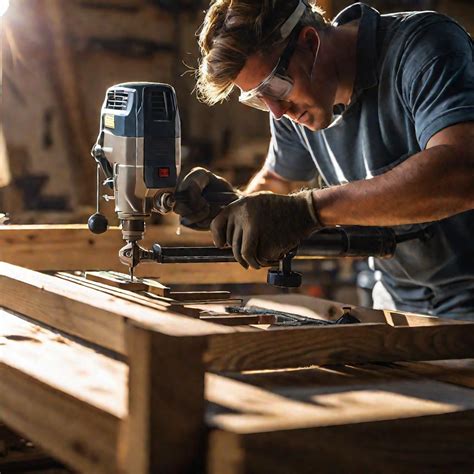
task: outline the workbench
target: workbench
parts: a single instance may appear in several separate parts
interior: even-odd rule
[[[42,272],[3,262],[0,268],[0,421],[75,471],[87,473],[206,473],[210,474],[348,472],[473,472],[474,464],[474,322],[446,320],[400,312],[374,310],[300,295],[245,296],[241,303],[231,294],[224,303],[214,298],[206,302],[198,291],[182,300],[168,292],[165,297],[114,287],[84,277],[83,272]],[[266,309],[269,315],[286,312],[333,323],[349,310],[360,324],[284,326],[251,315],[223,314],[230,303]]]

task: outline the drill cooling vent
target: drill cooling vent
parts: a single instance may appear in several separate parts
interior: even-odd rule
[[[164,92],[160,91],[153,91],[151,95],[151,105],[152,119],[155,121],[168,121],[170,120],[168,107],[167,98]]]
[[[107,99],[106,108],[113,110],[126,110],[128,101],[128,93],[124,91],[120,91],[114,90],[107,93]]]

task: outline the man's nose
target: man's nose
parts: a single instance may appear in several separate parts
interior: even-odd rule
[[[272,114],[275,118],[277,120],[281,119],[290,108],[290,103],[286,101],[281,100],[277,100],[265,97],[262,97],[262,99],[265,103]]]

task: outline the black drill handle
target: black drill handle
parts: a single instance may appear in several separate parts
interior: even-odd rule
[[[397,243],[397,238],[395,233],[392,228],[384,227],[352,226],[345,226],[343,227],[324,228],[314,233],[307,239],[303,241],[297,249],[296,258],[312,258],[361,257],[366,257],[370,256],[382,258],[387,258],[392,257],[395,251]]]
[[[324,228],[314,233],[296,249],[294,258],[301,259],[333,258],[342,257],[365,257],[372,256],[382,258],[392,257],[396,247],[396,237],[393,229],[380,227],[369,227],[349,226],[345,227]],[[153,246],[154,260],[160,263],[176,263],[235,262],[231,248],[219,249],[215,247],[162,247],[156,244]]]

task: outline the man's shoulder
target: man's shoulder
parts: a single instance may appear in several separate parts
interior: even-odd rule
[[[404,41],[406,46],[412,43],[417,43],[420,41],[432,40],[436,44],[443,42],[447,39],[442,35],[457,35],[465,39],[470,38],[468,33],[460,24],[450,17],[440,13],[431,11],[423,11],[421,12],[410,12],[388,15],[382,15],[382,18],[387,18],[392,25],[389,31],[394,41]]]
[[[468,53],[472,53],[472,41],[469,35],[463,27],[453,19],[443,14],[429,11],[411,12],[382,15],[382,23],[386,32],[384,40],[385,59],[393,59],[400,66],[416,69],[420,70],[426,64],[437,58],[444,56]]]
[[[386,14],[381,15],[381,20],[400,34],[405,33],[417,33],[426,29],[430,30],[431,28],[445,24],[455,25],[459,28],[463,28],[454,19],[444,14],[433,11],[412,11],[408,12],[402,12]]]

